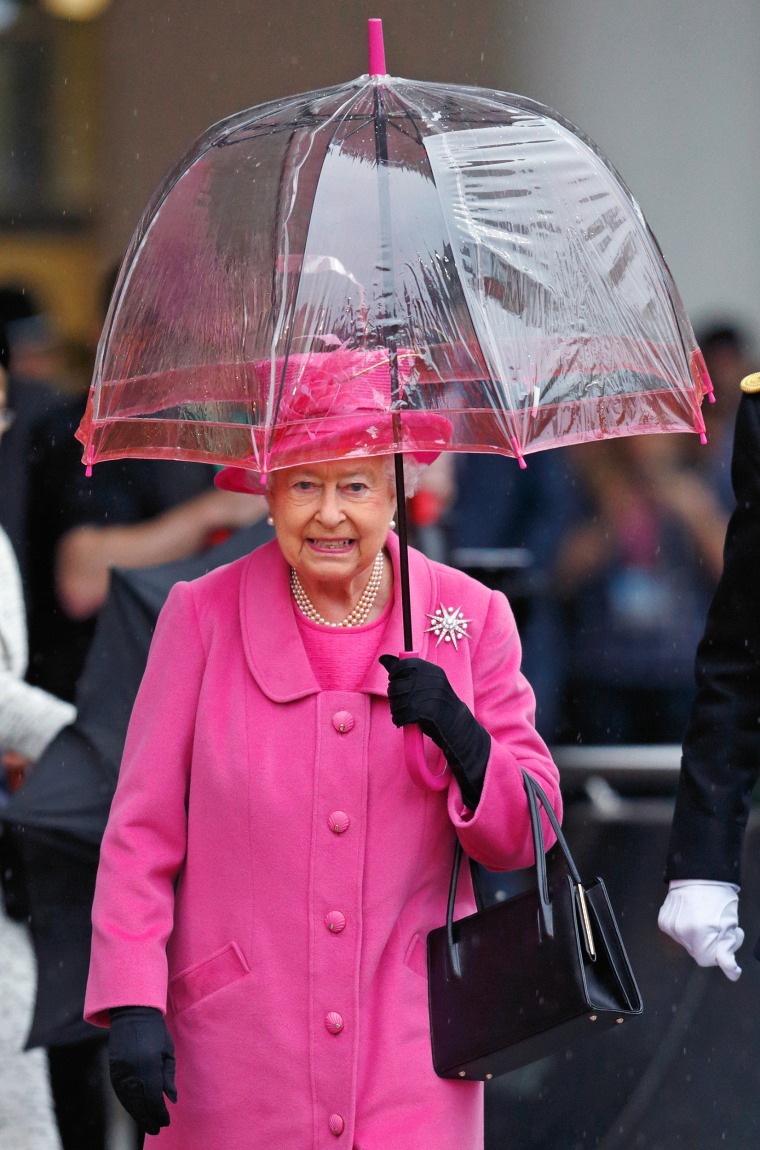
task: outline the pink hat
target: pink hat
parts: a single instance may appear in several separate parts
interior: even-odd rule
[[[278,358],[275,365],[275,380],[281,385],[279,406],[268,438],[266,454],[251,456],[240,465],[223,468],[215,477],[216,486],[228,490],[261,494],[261,472],[312,462],[343,458],[375,456],[398,452],[409,453],[423,463],[432,462],[449,443],[453,426],[443,415],[424,410],[391,411],[391,374],[387,349],[342,349],[289,356],[283,372],[284,359]],[[399,391],[401,396],[418,385],[417,368],[423,367],[421,357],[410,349],[400,349],[397,353]],[[254,370],[263,395],[270,389],[271,361],[265,360],[254,363]],[[262,429],[254,430],[256,437],[262,436]]]

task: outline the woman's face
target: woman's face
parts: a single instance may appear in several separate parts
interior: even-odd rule
[[[303,584],[331,582],[346,584],[369,569],[385,543],[395,504],[395,495],[384,458],[333,461],[290,468],[273,473],[268,494],[269,504],[279,545],[288,564],[296,570]]]

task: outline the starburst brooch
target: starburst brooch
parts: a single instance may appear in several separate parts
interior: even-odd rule
[[[467,627],[471,619],[464,619],[461,608],[445,607],[442,603],[434,614],[426,613],[431,620],[431,626],[426,629],[426,633],[431,632],[437,636],[437,646],[443,641],[453,643],[454,648],[458,650],[457,639],[469,638]]]

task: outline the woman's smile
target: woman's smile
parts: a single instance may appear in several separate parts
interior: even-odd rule
[[[319,537],[307,537],[307,543],[316,551],[334,553],[345,553],[351,550],[355,543],[355,540],[351,538],[340,538],[336,539]]]

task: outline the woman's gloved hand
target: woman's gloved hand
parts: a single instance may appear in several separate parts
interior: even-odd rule
[[[389,654],[380,656],[379,661],[389,674],[388,695],[393,722],[398,728],[414,722],[441,749],[459,785],[464,802],[472,811],[476,808],[482,792],[491,746],[490,735],[454,691],[445,673],[438,665],[416,657],[404,659]]]
[[[108,1054],[111,1081],[118,1099],[140,1128],[150,1135],[157,1135],[162,1127],[170,1125],[170,1118],[164,1099],[164,1093],[173,1102],[178,1101],[174,1079],[175,1069],[174,1046],[162,1013],[157,1008],[138,1006],[127,1006],[111,1009]]]
[[[669,890],[658,916],[658,927],[682,946],[701,967],[718,966],[730,981],[737,981],[741,974],[741,968],[736,964],[735,953],[744,941],[744,931],[738,926],[738,886],[728,882],[705,880],[674,880],[669,883]]]

